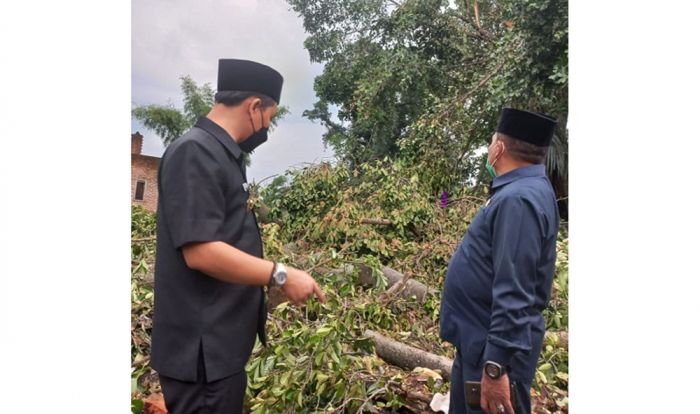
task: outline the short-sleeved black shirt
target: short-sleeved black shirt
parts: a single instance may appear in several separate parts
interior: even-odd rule
[[[190,242],[222,241],[256,257],[262,257],[262,243],[254,213],[248,209],[248,194],[244,186],[246,180],[239,147],[226,131],[208,118],[202,117],[194,127],[167,148],[160,164],[159,175],[159,195],[157,225],[157,244],[151,365],[159,374],[185,381],[196,381],[198,351],[202,346],[207,381],[214,381],[236,373],[243,369],[251,353],[257,332],[263,342],[266,314],[263,288],[224,282],[187,267],[181,248]]]

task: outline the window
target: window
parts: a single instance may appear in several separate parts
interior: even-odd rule
[[[145,181],[137,181],[135,195],[135,200],[138,201],[143,201],[144,199],[145,185]]]

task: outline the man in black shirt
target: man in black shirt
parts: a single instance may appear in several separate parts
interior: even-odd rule
[[[278,107],[283,79],[273,68],[254,62],[234,59],[221,59],[219,63],[218,84],[214,108],[190,130],[168,147],[160,163],[154,322],[152,334],[152,366],[159,374],[167,408],[171,414],[190,413],[241,413],[246,384],[245,365],[251,354],[257,333],[264,344],[266,311],[263,285],[278,285],[293,303],[301,304],[315,294],[323,302],[326,298],[312,277],[303,271],[262,259],[262,242],[254,213],[249,209],[243,153],[248,153],[267,140],[267,130]]]

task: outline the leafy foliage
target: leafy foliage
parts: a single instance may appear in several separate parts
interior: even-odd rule
[[[287,407],[288,412],[357,412],[372,405],[367,395],[382,396],[386,398],[384,405],[400,407],[400,401],[388,388],[389,378],[378,377],[377,373],[385,364],[371,353],[372,347],[369,341],[363,337],[363,329],[369,326],[386,329],[402,326],[409,330],[408,321],[400,321],[396,314],[371,298],[371,292],[361,292],[355,285],[355,278],[348,278],[344,275],[320,278],[329,293],[329,302],[324,305],[312,303],[302,310],[289,306],[285,301],[274,310],[269,332],[276,340],[274,345],[267,350],[255,349],[256,356],[247,368],[251,381],[248,391],[252,412],[279,412],[281,407]]]
[[[418,393],[426,398],[449,389],[449,383],[443,379],[428,378],[388,365],[374,354],[372,344],[363,334],[368,329],[429,352],[453,358],[454,348],[439,338],[439,311],[441,290],[449,259],[485,198],[484,188],[478,187],[450,194],[443,209],[439,199],[430,195],[428,184],[420,180],[411,167],[387,159],[364,164],[353,170],[341,165],[322,164],[289,173],[286,185],[281,178],[267,199],[276,221],[262,226],[265,256],[306,270],[317,279],[327,295],[327,305],[312,301],[301,309],[284,302],[272,309],[267,326],[269,346],[264,348],[257,344],[247,368],[249,383],[246,400],[250,411],[258,413],[383,412],[427,409],[425,402],[415,397]],[[133,221],[134,246],[132,353],[135,363],[136,402],[158,388],[147,362],[149,329],[146,321],[152,310],[152,292],[148,277],[153,257],[152,242],[142,240],[153,234],[153,215],[134,208]],[[565,412],[568,405],[566,398],[568,351],[549,335],[541,356],[535,387],[535,403],[551,412]],[[384,283],[368,289],[359,283],[358,266],[339,272],[335,270],[360,264],[368,266],[378,281],[381,265],[387,265],[433,288],[423,304],[412,298],[386,295]],[[566,286],[568,267],[567,240],[564,231],[558,246],[557,274],[551,304],[545,315],[549,331],[566,331],[568,321]],[[364,218],[390,219],[391,225],[360,224]],[[251,191],[253,205],[259,202],[266,189]]]
[[[334,0],[287,0],[303,20],[308,37],[305,42],[311,60],[324,63],[324,72],[314,80],[318,99],[313,108],[304,113],[309,119],[319,121],[327,128],[323,140],[332,146],[341,159],[354,165],[386,157],[406,159],[410,165],[419,165],[433,192],[437,193],[468,181],[486,179],[478,152],[491,137],[502,106],[514,106],[547,113],[559,118],[559,128],[546,164],[560,192],[566,193],[567,168],[568,64],[568,9],[566,0],[515,0],[450,2],[446,0],[364,0],[349,2]],[[338,108],[336,120],[331,112],[333,106]]]
[[[149,367],[150,353],[150,337],[152,325],[153,307],[153,266],[155,255],[156,215],[138,206],[132,206],[132,263],[131,286],[132,317],[131,326],[132,386],[132,411],[139,414],[143,407],[143,397],[159,390],[156,373]]]
[[[171,105],[139,105],[132,110],[132,116],[143,123],[145,127],[151,129],[163,140],[163,144],[167,146],[194,125],[199,117],[206,115],[214,103],[214,91],[208,82],[199,87],[189,75],[180,77],[184,106],[183,110],[176,109]]]

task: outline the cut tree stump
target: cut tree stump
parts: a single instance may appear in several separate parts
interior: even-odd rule
[[[407,345],[384,336],[372,330],[365,330],[365,336],[371,339],[375,344],[377,355],[388,363],[405,369],[412,370],[417,367],[424,367],[440,372],[444,380],[449,381],[453,361],[448,358],[436,355],[426,351]]]

